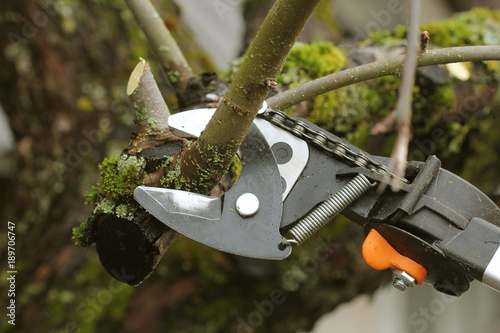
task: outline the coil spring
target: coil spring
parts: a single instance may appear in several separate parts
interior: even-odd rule
[[[303,218],[293,227],[289,231],[290,234],[299,246],[312,235],[329,222],[334,217],[346,208],[353,202],[360,197],[373,186],[365,175],[359,174],[345,185],[338,191]]]

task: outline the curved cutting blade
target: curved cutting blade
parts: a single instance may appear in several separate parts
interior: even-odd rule
[[[282,246],[286,239],[282,237],[279,231],[282,213],[282,183],[278,168],[271,149],[256,125],[252,125],[240,148],[244,161],[244,165],[239,178],[232,188],[221,197],[217,198],[177,190],[139,186],[135,189],[134,196],[137,202],[163,223],[187,237],[206,245],[222,251],[244,256],[265,259],[284,259],[291,253],[291,246]],[[254,215],[247,217],[242,217],[236,210],[236,200],[244,193],[251,193],[257,197],[260,206]]]

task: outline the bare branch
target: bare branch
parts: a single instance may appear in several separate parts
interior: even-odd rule
[[[306,83],[276,95],[266,101],[269,107],[276,109],[285,109],[304,101],[333,90],[353,84],[381,77],[400,73],[404,63],[405,55],[402,55],[385,60],[359,66],[322,77]],[[476,46],[445,48],[436,50],[428,51],[418,58],[417,65],[419,67],[459,62],[478,61],[500,60],[500,45],[493,45],[491,46]]]
[[[420,14],[420,0],[409,0],[407,39],[407,45],[405,61],[395,109],[397,117],[398,129],[398,135],[395,146],[391,155],[391,160],[388,167],[390,171],[393,171],[396,177],[391,180],[391,187],[394,192],[399,191],[401,187],[401,183],[398,179],[403,178],[407,159],[409,142],[411,138],[411,126],[413,89],[417,65],[417,57],[419,53],[419,46],[418,37]],[[388,175],[383,178],[388,181]]]
[[[389,131],[393,130],[396,123],[397,117],[396,110],[394,110],[391,112],[379,122],[372,127],[371,132],[372,135],[377,135],[389,132]],[[428,31],[423,31],[420,36],[420,47],[419,54],[422,54],[426,52],[429,42],[430,37]]]
[[[188,78],[194,77],[193,72],[176,42],[170,33],[163,20],[153,5],[149,0],[125,0],[128,6],[132,12],[138,24],[144,32],[156,54],[159,56],[162,66],[176,92],[183,91],[186,86]]]
[[[135,211],[133,221],[115,213],[100,214],[93,217],[97,224],[96,247],[102,264],[109,273],[118,280],[131,285],[137,285],[150,275],[164,254],[177,237],[177,232],[168,228],[141,208]],[[126,150],[126,157],[140,157],[143,149],[152,150],[166,142],[178,141],[176,137],[169,131],[167,121],[170,113],[147,63],[144,59],[141,59],[131,74],[127,87],[127,93],[135,111],[139,130],[133,137]],[[164,170],[160,169],[155,172],[145,175],[141,172],[136,175],[139,184],[143,184],[151,186],[161,186],[161,177]],[[114,206],[132,207],[129,200],[133,199],[123,194],[118,198],[114,198]],[[112,174],[119,173],[120,168],[109,170]]]

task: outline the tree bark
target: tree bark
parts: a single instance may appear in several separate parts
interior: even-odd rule
[[[165,252],[178,236],[176,232],[166,226],[144,210],[139,209],[132,220],[111,214],[93,216],[98,221],[96,247],[102,264],[109,274],[119,281],[132,285],[138,285],[152,273]],[[134,136],[124,154],[128,157],[133,156],[146,158],[146,168],[149,172],[143,180],[144,184],[152,186],[161,186],[160,181],[163,169],[156,170],[155,166],[161,165],[168,157],[176,153],[180,147],[179,141],[186,141],[174,136],[168,129],[168,117],[170,113],[146,61],[142,58],[130,76],[127,88],[127,92],[135,112],[138,131]],[[129,198],[123,197],[123,204],[129,204]],[[121,204],[115,200],[115,206]],[[137,177],[144,177],[142,173]]]
[[[177,43],[166,26],[162,18],[149,0],[125,0],[128,6],[132,12],[137,22],[147,37],[151,46],[159,57],[162,66],[171,84],[177,92],[185,91],[190,78],[194,77],[192,70],[185,58]]]
[[[287,56],[303,28],[319,2],[318,0],[304,2],[300,0],[278,0],[270,10],[248,52],[241,66],[212,118],[198,140],[182,153],[180,166],[181,176],[187,181],[179,184],[185,188],[201,193],[208,193],[218,183],[230,164],[234,156],[269,92],[270,88],[280,73]]]
[[[297,104],[308,99],[345,86],[385,76],[399,74],[402,69],[405,57],[406,56],[402,55],[385,60],[354,67],[319,78],[286,91],[270,98],[266,101],[270,108],[285,109]],[[472,47],[460,47],[446,48],[429,51],[425,54],[419,56],[417,66],[419,67],[458,62],[500,60],[500,46],[474,46]]]

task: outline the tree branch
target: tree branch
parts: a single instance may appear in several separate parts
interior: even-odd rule
[[[181,154],[181,164],[174,158],[174,167],[180,167],[183,174],[177,177],[183,189],[204,193],[209,192],[225,172],[268,93],[268,82],[277,78],[291,48],[320,0],[305,2],[301,0],[278,0],[268,15],[248,53],[246,58],[214,116],[199,139]],[[178,235],[141,209],[134,216],[134,223],[108,215],[99,224],[97,246],[101,261],[110,274],[121,281],[135,285],[139,283],[150,274],[164,253]],[[156,112],[157,106],[156,97],[161,98],[146,64],[142,59],[130,78],[127,92],[133,103],[142,130],[146,129],[144,137],[164,137],[173,140],[170,130],[160,131],[150,126],[149,116],[158,121]],[[134,148],[145,146],[139,132],[129,147],[127,154],[141,156],[144,151]],[[171,171],[168,167],[162,167],[148,176]],[[142,182],[148,185],[152,185],[158,180],[146,177]],[[144,170],[151,169],[147,162]],[[181,180],[181,176],[187,178],[188,182]],[[123,222],[127,222],[126,227],[122,226]]]
[[[405,60],[402,74],[401,83],[398,94],[398,98],[395,109],[397,116],[398,134],[396,142],[391,155],[391,159],[388,166],[390,170],[394,172],[396,179],[391,179],[391,187],[393,191],[399,191],[401,186],[400,178],[404,177],[404,175],[407,159],[409,142],[411,137],[412,129],[411,121],[412,115],[412,108],[413,90],[417,64],[417,58],[420,48],[420,44],[418,40],[419,33],[420,9],[420,0],[409,0],[407,39],[407,44]],[[387,173],[381,185],[383,188],[389,179],[389,177]]]
[[[168,119],[170,113],[152,73],[148,62],[141,58],[139,62],[131,74],[127,87],[127,93],[136,113],[136,117],[140,130],[156,129],[161,130],[168,130]]]
[[[143,209],[138,208],[132,197],[132,193],[120,193],[120,197],[111,197],[105,194],[104,186],[115,187],[123,186],[120,182],[120,177],[126,164],[107,170],[108,176],[116,177],[113,184],[107,183],[103,180],[96,205],[104,205],[103,201],[113,202],[113,209],[104,212],[94,210],[93,216],[89,220],[97,225],[96,247],[103,267],[115,278],[131,285],[137,285],[150,275],[166,251],[178,236],[177,232],[167,227]],[[140,159],[144,156],[156,156],[160,164],[163,153],[156,153],[156,149],[160,149],[167,142],[174,142],[178,140],[168,129],[167,121],[170,113],[146,61],[142,58],[130,76],[127,88],[127,93],[135,111],[139,130],[133,137],[123,156],[129,161],[136,161],[139,165],[138,169],[151,169],[148,165],[154,164],[154,159],[145,159],[143,165]],[[155,171],[150,170],[145,177],[143,172],[134,173],[126,180],[121,181],[129,184],[135,177],[136,183],[159,187],[163,169]],[[128,207],[127,210],[134,212],[132,220],[122,213],[118,213],[118,207]],[[180,144],[173,147],[174,152],[179,149]]]
[[[180,92],[186,89],[188,79],[194,76],[193,72],[176,42],[170,33],[163,20],[152,4],[149,0],[125,0],[128,6],[132,12],[138,24],[145,34],[156,54],[159,56],[161,64],[169,80],[176,92]]]
[[[381,77],[400,73],[404,63],[405,55],[402,55],[385,60],[359,66],[322,77],[288,90],[270,98],[266,101],[269,107],[276,109],[285,109],[304,101],[333,90],[353,84]],[[493,46],[476,46],[445,48],[436,50],[428,50],[426,53],[419,56],[417,62],[418,67],[459,62],[477,61],[500,60],[500,46],[495,45]]]
[[[199,139],[183,152],[180,165],[181,171],[181,177],[185,178],[187,186],[180,184],[183,188],[201,193],[208,193],[220,179],[229,166],[232,159],[251,125],[268,93],[268,82],[277,79],[289,52],[309,18],[318,4],[319,0],[304,1],[300,0],[277,0],[268,14],[255,39],[251,44],[245,59],[214,115]]]

